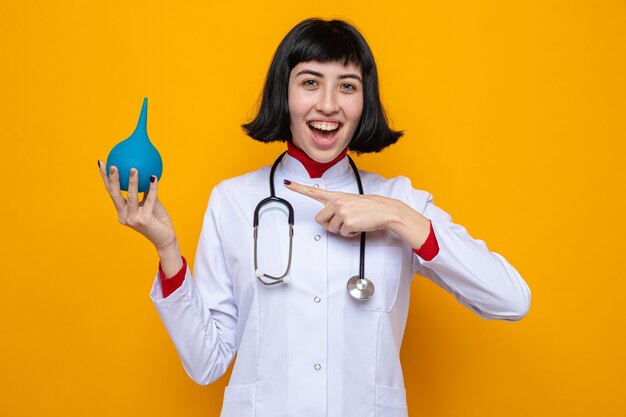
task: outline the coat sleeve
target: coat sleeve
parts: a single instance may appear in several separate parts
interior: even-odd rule
[[[231,282],[225,263],[219,232],[219,214],[220,208],[219,185],[212,192],[205,215],[195,258],[193,279],[188,266],[183,284],[167,298],[163,298],[160,279],[157,273],[150,296],[162,321],[174,344],[186,372],[197,384],[206,385],[216,380],[225,373],[237,350],[237,307],[234,300]]]
[[[432,195],[423,191],[418,191],[411,188],[409,199],[411,204],[426,217],[430,219],[439,245],[439,253],[432,260],[427,261],[414,254],[413,265],[415,272],[429,279],[439,286],[454,295],[459,302],[483,318],[516,321],[522,319],[529,311],[531,295],[529,287],[514,267],[509,264],[504,257],[497,253],[490,251],[484,241],[472,238],[465,228],[452,222],[451,216],[440,208],[434,205]]]

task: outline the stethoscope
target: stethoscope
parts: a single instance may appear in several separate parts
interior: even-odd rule
[[[254,210],[253,225],[254,253],[254,262],[255,274],[260,282],[267,286],[289,282],[289,274],[292,258],[294,214],[294,210],[291,204],[286,200],[275,195],[274,180],[274,174],[279,163],[287,152],[283,152],[276,160],[271,169],[269,178],[270,192],[270,196],[260,201]],[[289,254],[287,266],[285,272],[279,276],[275,276],[264,273],[258,269],[257,254],[257,242],[259,222],[259,213],[261,208],[265,205],[272,202],[282,204],[287,208],[288,212],[289,234]],[[349,293],[354,299],[361,300],[367,300],[374,292],[374,286],[371,280],[364,276],[364,261],[366,236],[366,232],[361,232],[360,241],[360,260],[359,275],[352,276],[347,282],[347,288]],[[361,179],[354,161],[348,155],[348,159],[355,175],[360,196],[363,194]]]

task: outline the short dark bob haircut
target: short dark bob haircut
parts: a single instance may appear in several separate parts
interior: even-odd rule
[[[364,103],[362,115],[354,136],[348,146],[350,150],[360,153],[378,152],[397,141],[402,135],[402,131],[395,131],[390,128],[379,96],[378,77],[374,57],[366,41],[356,28],[346,22],[339,20],[325,20],[313,18],[300,22],[288,33],[277,48],[266,78],[260,107],[257,116],[249,123],[242,125],[249,137],[262,142],[285,141],[291,140],[290,121],[288,102],[288,86],[291,70],[299,63],[313,60],[323,62],[338,61],[345,65],[349,63],[361,67],[363,78]]]

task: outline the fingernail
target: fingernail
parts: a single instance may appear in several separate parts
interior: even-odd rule
[[[283,183],[286,185],[291,185],[291,181],[290,181],[286,179],[284,179]]]
[[[98,159],[97,163],[98,161],[98,166],[100,169],[100,162]]]
[[[130,172],[130,176],[133,177],[135,176],[136,172],[136,170],[132,168],[131,168]]]
[[[112,165],[110,168],[110,174],[112,175],[114,172],[114,168]]]
[[[152,183],[156,180],[156,177],[153,175],[151,175],[150,180],[151,184]]]

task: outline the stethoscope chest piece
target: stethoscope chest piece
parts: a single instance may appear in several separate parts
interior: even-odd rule
[[[374,292],[374,286],[371,280],[364,278],[360,278],[357,274],[349,279],[347,283],[347,287],[348,291],[353,298],[359,300],[366,300],[370,298]]]

